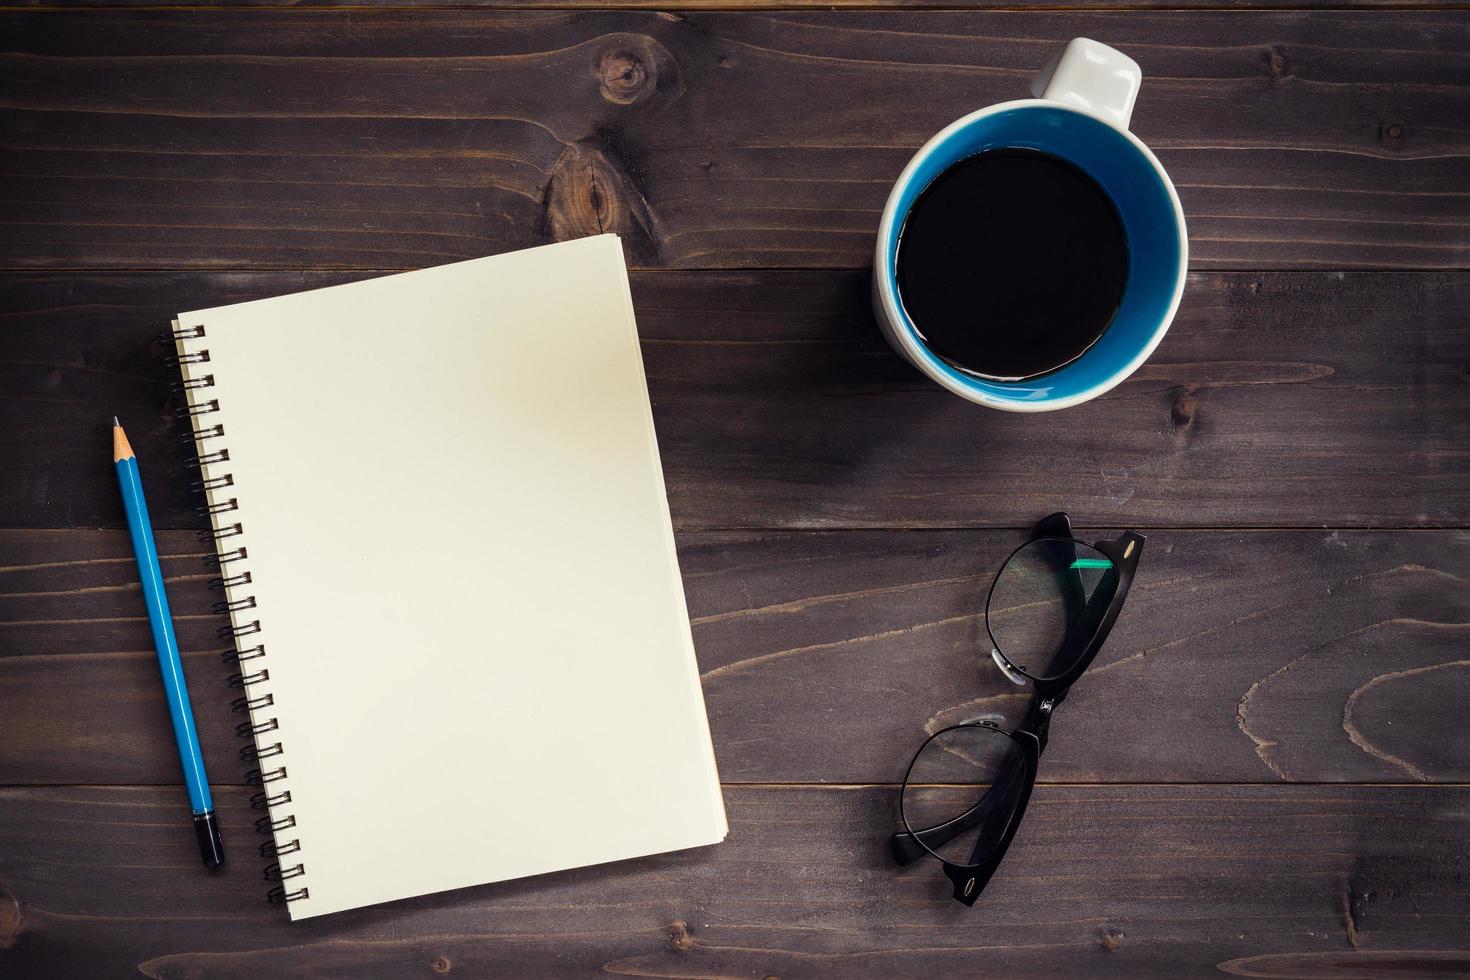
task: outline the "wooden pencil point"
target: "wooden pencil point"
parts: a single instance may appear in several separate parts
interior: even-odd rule
[[[135,456],[124,430],[114,416],[113,441],[114,463],[127,458]]]

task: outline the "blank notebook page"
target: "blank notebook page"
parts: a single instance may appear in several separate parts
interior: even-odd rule
[[[291,825],[275,832],[282,867],[303,869],[282,886],[308,893],[288,906],[295,919],[433,892],[718,842],[727,830],[683,595],[625,268],[617,237],[608,235],[180,316],[177,330],[203,326],[203,336],[180,341],[180,353],[209,352],[209,361],[184,365],[185,377],[214,383],[193,391],[197,430],[220,424],[224,435],[198,441],[203,452],[227,448],[229,459],[205,466],[205,478],[231,477],[210,502],[238,507],[215,516],[216,528],[241,531],[218,542],[228,576],[250,575],[228,590],[236,625],[240,650],[265,649],[241,670],[269,672],[244,692],[264,702],[251,711],[260,749],[284,751],[260,760],[269,794],[290,793],[270,814]],[[226,841],[234,862],[254,859],[254,841]]]

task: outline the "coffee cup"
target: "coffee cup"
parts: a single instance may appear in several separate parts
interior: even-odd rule
[[[1183,291],[1187,269],[1187,234],[1182,208],[1171,180],[1152,152],[1128,128],[1143,75],[1135,62],[1119,51],[1090,39],[1076,38],[1032,83],[1034,98],[1001,103],[972,112],[939,132],[914,155],[892,188],[882,216],[874,261],[873,302],[878,325],[894,349],[939,385],[975,403],[1016,412],[1049,411],[1073,406],[1103,394],[1131,375],[1157,347],[1173,319]],[[900,256],[906,225],[927,190],[959,164],[987,154],[1038,154],[1085,174],[1110,200],[1126,249],[1126,268],[1119,268],[1115,305],[1089,345],[1055,368],[1027,378],[987,375],[937,348],[906,304],[900,282]],[[1055,269],[1041,249],[1031,271],[1051,290],[1098,289],[1094,277],[1078,276],[1076,265],[1085,255]],[[1059,243],[1076,244],[1067,213],[1052,208],[1041,231]],[[964,299],[976,305],[976,323],[984,324],[986,296]],[[955,282],[956,296],[965,297],[966,283]],[[1024,332],[1009,339],[1025,344]]]

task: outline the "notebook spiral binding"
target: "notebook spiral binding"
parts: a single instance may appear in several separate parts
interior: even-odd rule
[[[255,765],[245,774],[246,782],[262,788],[251,797],[251,808],[265,812],[255,823],[257,832],[270,837],[259,846],[259,854],[269,863],[263,874],[272,885],[267,897],[273,905],[308,899],[310,891],[300,879],[307,873],[303,862],[281,860],[302,851],[300,838],[284,839],[283,831],[296,827],[296,815],[281,810],[291,802],[291,791],[275,786],[289,777],[287,767],[276,760],[285,754],[284,745],[269,734],[279,731],[279,720],[265,711],[274,705],[273,695],[261,687],[271,680],[265,645],[256,637],[263,632],[262,623],[251,611],[257,608],[257,597],[244,591],[252,582],[251,572],[237,564],[248,560],[248,549],[229,540],[245,534],[244,524],[235,517],[240,503],[226,491],[234,485],[233,473],[218,473],[219,466],[230,461],[229,450],[214,441],[226,436],[224,424],[208,417],[222,411],[219,400],[207,396],[216,383],[213,373],[194,375],[194,366],[210,363],[209,349],[186,349],[186,343],[206,339],[204,325],[176,327],[159,338],[174,345],[176,353],[164,359],[168,365],[180,368],[183,377],[170,387],[187,401],[174,415],[191,428],[187,439],[197,450],[185,463],[200,470],[200,479],[190,484],[190,489],[205,495],[205,503],[195,508],[196,516],[209,518],[212,529],[198,533],[201,541],[215,543],[215,554],[205,559],[206,565],[220,572],[208,585],[226,598],[213,604],[214,612],[229,615],[232,625],[218,629],[220,639],[235,641],[232,647],[221,652],[222,661],[239,669],[228,678],[229,687],[241,693],[232,701],[232,710],[249,718],[236,726],[236,735],[248,741],[239,751],[241,762]]]

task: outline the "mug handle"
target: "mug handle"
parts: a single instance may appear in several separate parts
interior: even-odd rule
[[[1079,107],[1100,115],[1121,129],[1127,130],[1142,77],[1140,68],[1134,60],[1113,48],[1093,40],[1079,37],[1069,42],[1061,54],[1036,76],[1030,89],[1035,97]]]

